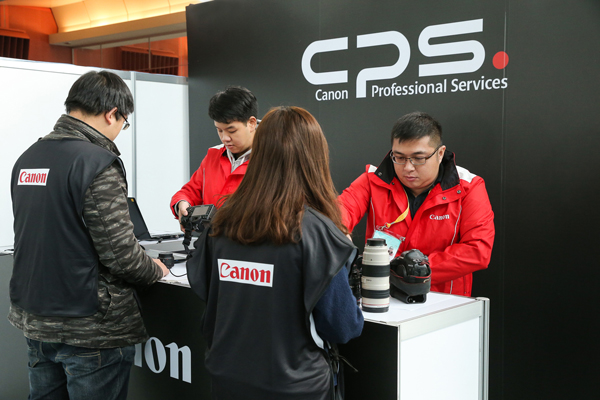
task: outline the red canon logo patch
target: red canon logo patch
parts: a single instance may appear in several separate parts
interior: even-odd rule
[[[272,287],[274,265],[268,264],[250,262],[235,260],[218,259],[219,271],[219,277],[221,281],[225,281],[262,286]]]
[[[18,185],[26,185],[45,186],[48,178],[49,173],[49,169],[21,169],[19,174],[18,181]]]

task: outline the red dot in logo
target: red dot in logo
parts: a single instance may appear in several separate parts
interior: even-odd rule
[[[499,51],[501,52],[496,53],[493,58],[493,63],[494,67],[498,69],[502,69],[506,67],[509,61],[509,59],[508,54],[503,51]]]

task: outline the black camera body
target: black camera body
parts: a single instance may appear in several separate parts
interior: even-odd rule
[[[210,203],[206,205],[192,206],[187,208],[187,215],[180,218],[180,223],[185,230],[183,244],[185,250],[188,255],[188,259],[191,255],[189,248],[191,241],[192,234],[197,234],[193,236],[198,236],[211,221],[216,211],[216,207]]]
[[[391,268],[390,280],[391,286],[391,295],[396,298],[406,303],[424,303],[430,290],[431,280],[431,270],[429,258],[417,249],[413,249],[408,251],[403,252],[400,256],[393,259],[390,264]]]
[[[211,204],[206,205],[192,206],[187,208],[188,215],[180,217],[180,224],[182,225],[186,232],[202,232],[204,228],[212,219],[216,211],[216,207]]]

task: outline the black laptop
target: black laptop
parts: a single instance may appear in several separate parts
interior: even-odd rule
[[[132,197],[128,197],[127,200],[128,200],[129,212],[131,220],[134,226],[134,233],[135,237],[139,240],[161,240],[173,238],[178,238],[183,236],[183,233],[179,232],[169,232],[157,234],[150,234],[147,227],[138,205],[136,199]]]

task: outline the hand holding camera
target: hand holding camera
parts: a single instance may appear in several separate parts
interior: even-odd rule
[[[184,228],[184,232],[202,232],[205,226],[210,222],[216,211],[216,207],[211,204],[206,205],[201,205],[197,206],[189,207],[185,210],[185,214],[180,217],[180,225]]]
[[[182,218],[183,217],[188,215],[187,209],[191,206],[187,201],[183,200],[177,203],[177,214],[180,222]],[[180,228],[182,232],[186,232],[184,226],[180,223]]]
[[[188,246],[190,245],[192,234],[195,233],[197,237],[211,221],[216,211],[216,207],[211,204],[203,205],[188,207],[185,211],[185,213],[181,212],[180,222],[184,235],[183,245],[189,257],[191,253]]]

